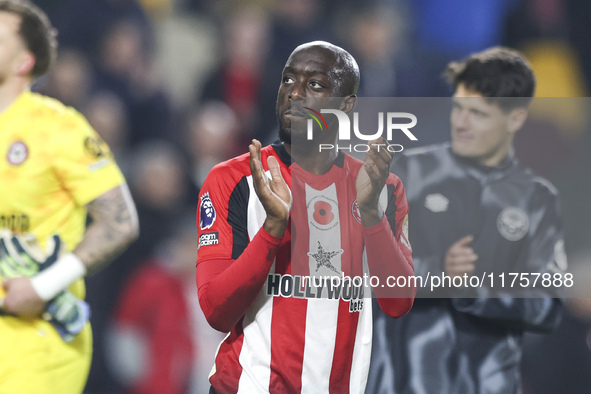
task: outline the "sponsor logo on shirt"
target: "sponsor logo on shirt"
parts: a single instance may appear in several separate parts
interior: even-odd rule
[[[205,233],[200,236],[199,239],[198,249],[203,246],[213,245],[217,245],[219,242],[219,234],[218,232],[214,232],[212,233]]]
[[[275,297],[298,298],[304,298],[309,299],[313,298],[340,299],[349,302],[349,313],[360,312],[363,308],[364,288],[362,280],[358,280],[342,276],[307,276],[293,275],[269,274],[266,282],[265,289],[267,295]]]
[[[209,192],[207,192],[201,196],[200,201],[200,229],[204,230],[212,227],[216,219],[216,212],[214,208],[213,204],[209,196]]]
[[[430,194],[426,196],[424,204],[425,207],[435,213],[438,213],[447,211],[449,203],[449,199],[439,193],[433,193],[435,194]]]
[[[24,214],[0,214],[0,228],[7,228],[13,232],[24,233],[29,231],[30,227],[30,219],[28,215]]]
[[[11,165],[16,166],[22,164],[28,157],[29,153],[27,145],[21,141],[15,141],[9,148],[7,155],[7,160]]]
[[[85,151],[93,157],[99,159],[104,157],[110,154],[110,151],[106,143],[99,137],[95,136],[96,137],[87,137],[84,142]]]
[[[510,241],[517,241],[523,238],[527,233],[529,229],[529,221],[525,212],[518,208],[510,207],[502,210],[498,216],[497,221],[497,227],[501,235],[506,239]]]

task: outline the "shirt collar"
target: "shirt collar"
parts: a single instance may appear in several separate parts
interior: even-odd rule
[[[512,168],[518,164],[514,149],[512,146],[509,153],[498,165],[492,166],[485,166],[472,159],[459,156],[454,153],[451,149],[451,144],[448,147],[450,153],[453,158],[461,167],[465,169],[468,174],[482,183],[487,183],[504,177]]]

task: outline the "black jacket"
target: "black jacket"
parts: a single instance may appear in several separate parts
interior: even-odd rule
[[[475,236],[471,245],[478,257],[473,275],[486,281],[482,287],[457,290],[452,294],[441,289],[419,288],[414,306],[408,315],[396,320],[390,319],[380,313],[375,313],[374,342],[367,393],[515,393],[521,391],[519,368],[521,357],[521,338],[524,330],[549,331],[556,327],[560,321],[561,303],[554,288],[541,286],[541,275],[536,286],[508,286],[513,277],[508,273],[561,273],[566,267],[560,209],[556,190],[549,182],[521,167],[512,154],[496,167],[490,168],[454,155],[447,144],[413,150],[397,156],[392,169],[403,181],[409,205],[409,233],[416,275],[426,278],[443,273],[445,254],[451,245],[466,235]],[[502,289],[500,275],[505,272],[505,283]],[[489,285],[491,274],[494,280],[492,290]],[[535,276],[526,275],[531,282]],[[457,298],[444,298],[451,295]]]

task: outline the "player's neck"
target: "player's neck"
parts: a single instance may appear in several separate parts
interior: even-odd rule
[[[9,78],[3,82],[0,86],[0,114],[4,112],[22,93],[30,88],[30,81],[25,78]]]
[[[482,165],[488,167],[495,167],[499,165],[509,156],[511,149],[511,145],[507,144],[500,149],[495,152],[491,155],[483,157],[477,159],[477,162]]]
[[[313,146],[308,149],[298,149],[296,153],[292,148],[291,144],[284,143],[284,146],[287,152],[291,157],[293,162],[295,162],[303,169],[313,174],[320,175],[324,174],[330,170],[337,157],[337,150],[324,150],[319,152],[317,146]]]

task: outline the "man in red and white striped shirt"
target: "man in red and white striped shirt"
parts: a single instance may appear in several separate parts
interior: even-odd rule
[[[352,56],[341,48],[325,42],[312,42],[296,47],[284,68],[276,106],[281,142],[263,148],[255,139],[249,147],[249,153],[217,165],[209,174],[201,190],[198,214],[199,252],[197,263],[197,282],[200,304],[211,327],[230,334],[220,344],[210,378],[212,392],[219,393],[328,393],[363,392],[366,384],[371,350],[372,329],[371,290],[355,281],[331,280],[372,275],[379,276],[384,284],[387,276],[413,276],[411,251],[405,230],[408,210],[404,189],[398,177],[388,172],[392,155],[377,145],[386,143],[383,139],[371,141],[364,163],[336,150],[317,151],[318,144],[336,142],[336,127],[329,127],[307,142],[303,128],[293,127],[306,121],[302,108],[318,111],[331,98],[335,108],[349,114],[355,106],[360,73]],[[416,288],[395,289],[373,288],[382,310],[392,317],[403,316],[411,308]]]

